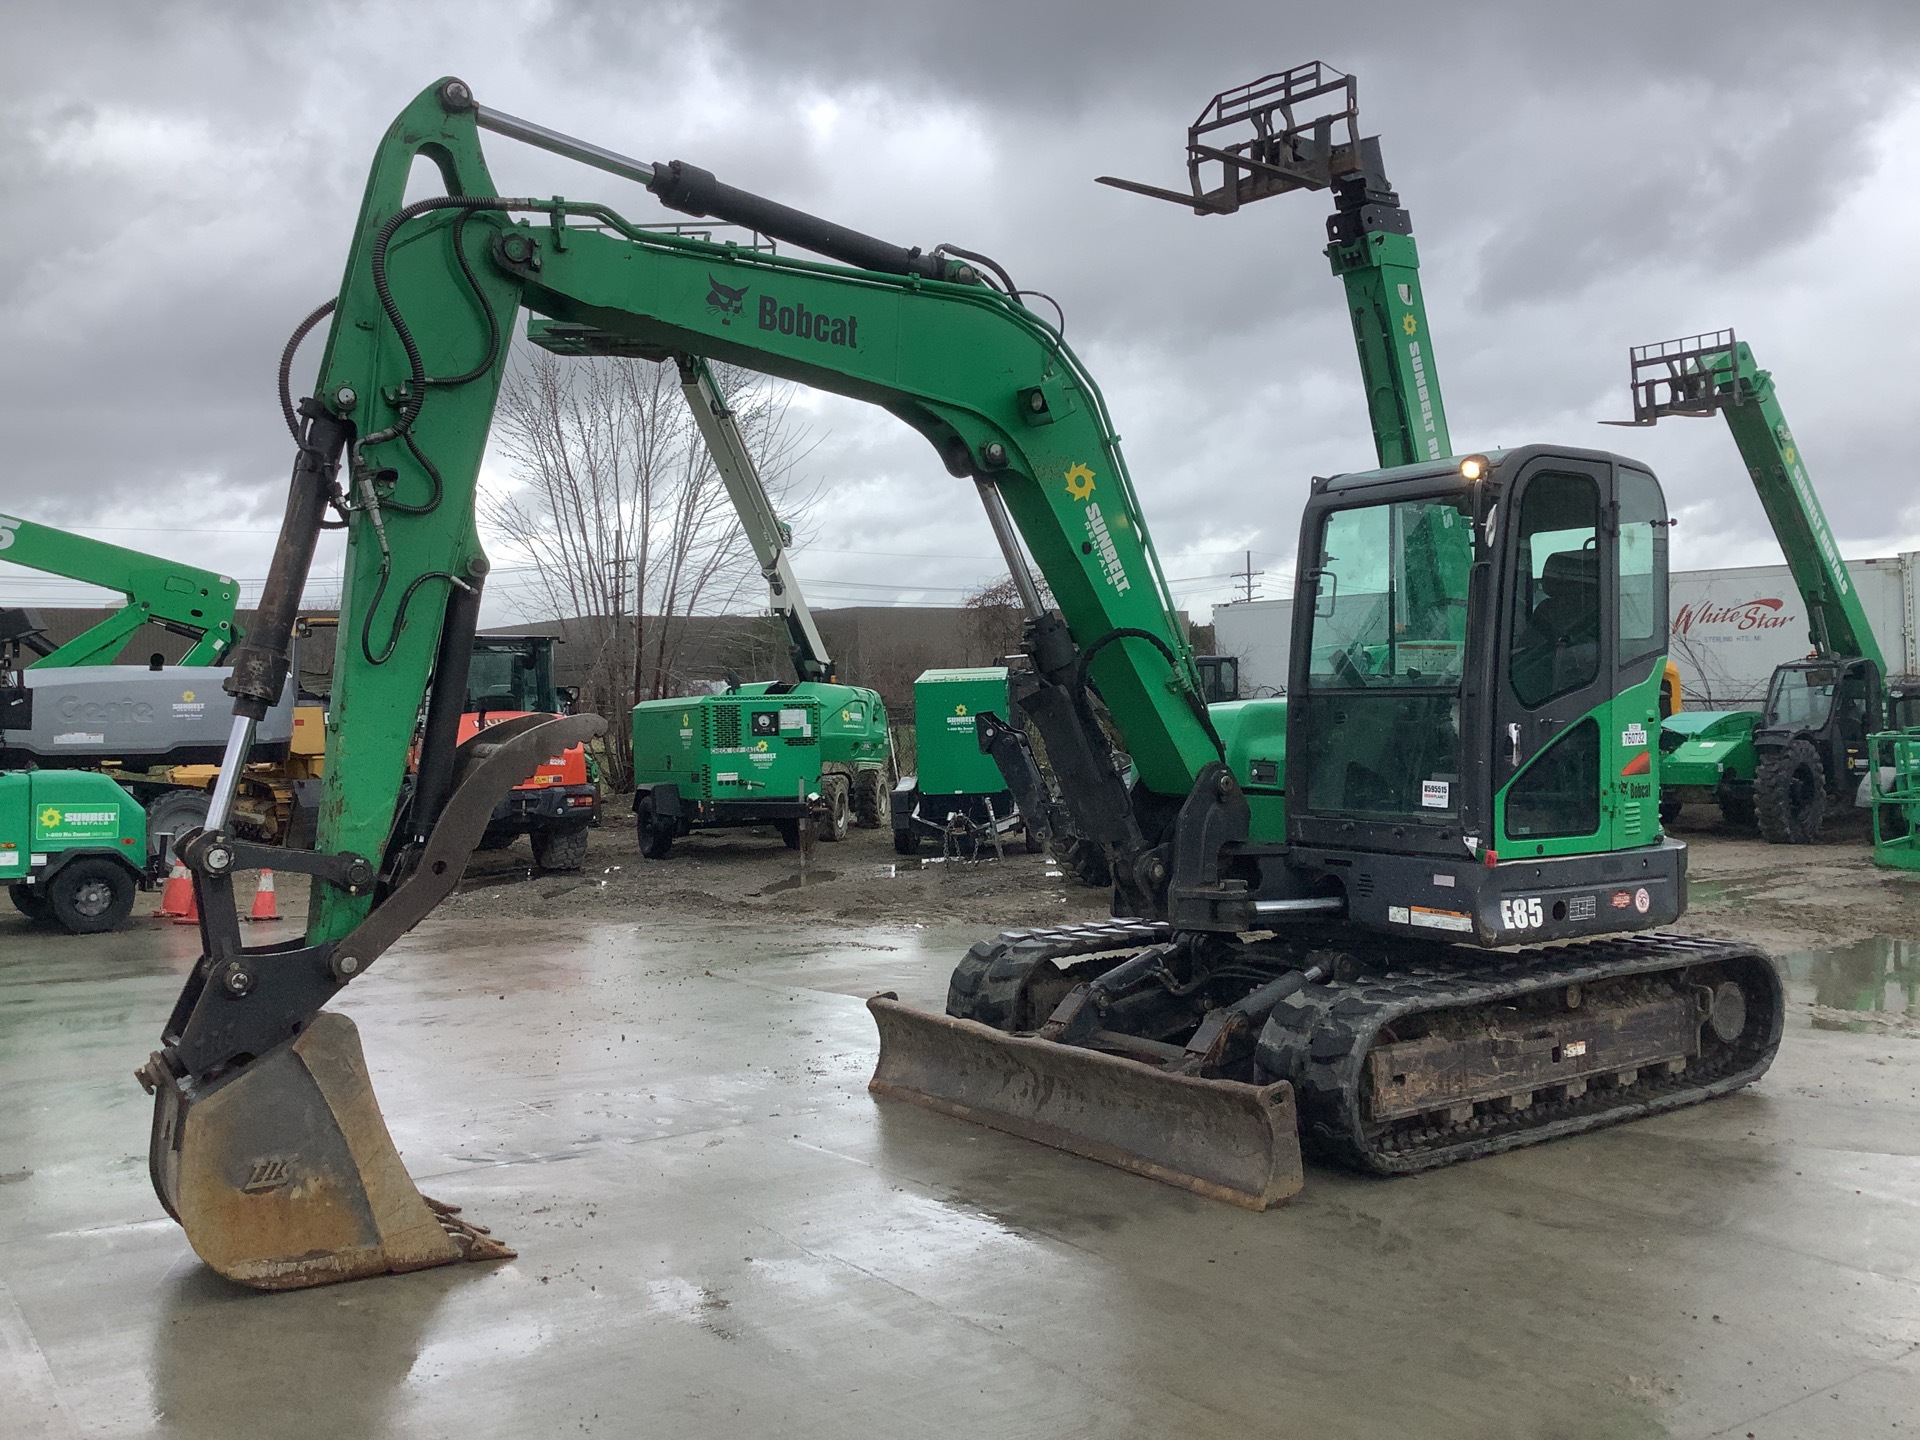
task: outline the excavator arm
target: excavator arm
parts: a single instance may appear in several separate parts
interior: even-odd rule
[[[125,602],[119,609],[78,636],[47,651],[30,668],[50,669],[111,663],[140,625],[151,622],[194,642],[180,663],[187,666],[217,665],[241,636],[234,619],[239,597],[238,583],[229,577],[29,521],[0,514],[0,560],[121,593]]]
[[[203,951],[140,1079],[157,1097],[150,1162],[157,1191],[210,1265],[243,1283],[281,1289],[506,1252],[413,1189],[383,1128],[351,1021],[322,1008],[455,887],[497,799],[550,755],[605,729],[599,716],[525,717],[456,743],[473,635],[488,566],[474,523],[475,484],[519,309],[558,322],[541,334],[587,352],[689,358],[696,392],[702,360],[719,360],[881,405],[925,435],[952,474],[974,482],[1031,606],[1029,646],[1042,680],[1038,720],[1087,834],[1112,846],[1124,904],[1160,914],[1213,877],[1172,874],[1165,839],[1196,805],[1224,836],[1246,817],[1198,696],[1197,678],[1098,387],[1054,329],[960,258],[893,246],[726,186],[688,164],[646,165],[476,105],[465,84],[448,78],[422,92],[387,132],[373,165],[313,395],[298,406],[298,447],[283,525],[253,631],[233,659],[233,729],[206,826],[179,846],[199,894]],[[285,685],[299,595],[328,510],[348,516],[348,548],[316,850],[257,853],[225,828],[255,726]],[[479,143],[485,127],[642,183],[670,207],[742,224],[840,262],[792,259],[640,227],[600,203],[497,196]],[[240,943],[233,873],[265,863],[316,878],[307,934],[296,944],[254,949]],[[1088,700],[1091,686],[1122,733],[1140,779],[1131,795],[1114,774]],[[407,204],[403,192],[416,157],[437,166],[447,193]],[[1057,598],[1058,614],[1042,613],[1015,531]],[[1236,911],[1199,919],[1231,931]]]

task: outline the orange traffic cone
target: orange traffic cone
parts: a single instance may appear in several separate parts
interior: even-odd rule
[[[184,865],[176,860],[163,888],[161,904],[155,914],[160,917],[180,918],[193,916],[195,904],[191,878]]]
[[[261,869],[251,912],[248,918],[253,921],[273,921],[279,919],[276,900],[274,876],[271,869]]]
[[[172,914],[171,918],[175,924],[190,924],[197,925],[200,920],[197,903],[197,896],[190,877],[185,881],[186,888],[185,895],[184,910]],[[169,887],[174,882],[170,878]]]

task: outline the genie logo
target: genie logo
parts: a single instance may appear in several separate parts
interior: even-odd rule
[[[1718,607],[1709,602],[1683,605],[1672,622],[1672,632],[1677,635],[1688,635],[1701,628],[1726,626],[1740,632],[1769,630],[1786,627],[1797,617],[1785,612],[1784,602],[1776,597],[1754,599],[1737,605]]]

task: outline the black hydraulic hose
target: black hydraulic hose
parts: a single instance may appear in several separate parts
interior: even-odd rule
[[[1179,671],[1179,660],[1172,648],[1160,637],[1147,630],[1123,626],[1107,632],[1081,652],[1075,667],[1075,699],[1077,705],[1084,705],[1090,665],[1095,656],[1108,645],[1124,639],[1140,639],[1152,644],[1166,659],[1170,669]],[[1203,701],[1188,688],[1184,692],[1190,709],[1224,761],[1226,757],[1226,749],[1212,722]]]
[[[329,299],[314,310],[296,327],[283,349],[278,368],[278,392],[280,405],[289,433],[297,444],[302,438],[299,422],[291,397],[290,384],[291,369],[298,349],[312,329],[336,309],[337,299]]]
[[[935,250],[935,255],[950,254],[986,267],[999,278],[1006,293],[1012,298],[1021,292],[1007,270],[1000,264],[985,254],[974,252],[943,241]]]

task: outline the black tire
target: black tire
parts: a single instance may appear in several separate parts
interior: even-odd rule
[[[518,837],[518,832],[509,831],[505,832],[488,831],[484,833],[480,841],[475,847],[477,852],[493,852],[509,848]]]
[[[1730,828],[1751,829],[1755,824],[1755,808],[1751,791],[1746,791],[1738,794],[1722,793],[1718,801],[1724,824]]]
[[[585,866],[589,843],[589,826],[584,822],[576,825],[547,827],[534,830],[530,836],[536,868],[548,872],[577,872]]]
[[[917,855],[921,848],[921,836],[917,829],[910,825],[904,828],[896,828],[893,832],[893,842],[896,853],[905,856]]]
[[[1827,800],[1825,772],[1817,749],[1807,739],[1797,739],[1782,749],[1769,754],[1757,767],[1753,788],[1754,817],[1762,837],[1771,843],[1810,844],[1819,838]]]
[[[797,850],[800,846],[800,821],[796,819],[783,819],[774,821],[774,827],[779,834],[786,848]]]
[[[46,885],[48,906],[55,921],[72,934],[102,934],[123,923],[131,912],[136,890],[134,878],[116,861],[85,856],[62,867]]]
[[[1663,826],[1670,827],[1683,811],[1683,802],[1676,800],[1663,800],[1659,804],[1659,817]]]
[[[149,860],[161,855],[163,835],[183,836],[188,830],[204,826],[210,807],[210,795],[206,791],[181,788],[166,790],[145,807]],[[170,869],[176,858],[169,845],[162,861]]]
[[[846,840],[852,822],[851,779],[844,775],[829,775],[822,779],[822,796],[827,812],[818,837],[824,842],[836,843]]]
[[[9,885],[9,896],[14,906],[21,914],[34,923],[47,923],[51,918],[47,899],[40,887],[19,883]]]
[[[658,860],[668,858],[675,836],[675,827],[671,824],[662,824],[656,815],[651,800],[643,800],[635,811],[637,837],[641,854],[645,858]]]
[[[859,770],[853,775],[852,792],[853,824],[864,829],[877,828],[887,822],[889,789],[887,784],[885,767]]]

